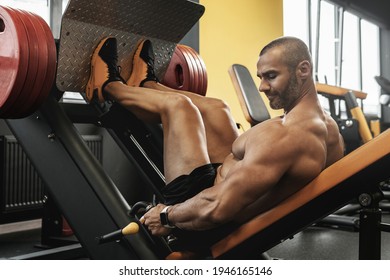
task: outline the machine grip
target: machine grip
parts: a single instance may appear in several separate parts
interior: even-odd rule
[[[363,143],[365,143],[369,141],[373,138],[367,122],[363,113],[361,109],[356,100],[356,98],[354,94],[350,91],[346,94],[345,95],[345,99],[348,107],[353,118],[355,118],[359,123],[359,133],[363,141]]]
[[[124,236],[134,234],[138,232],[139,230],[139,226],[136,222],[132,222],[122,229],[120,229],[102,236],[98,237],[97,238],[98,243],[101,244],[107,243],[112,241],[116,241],[123,237]]]

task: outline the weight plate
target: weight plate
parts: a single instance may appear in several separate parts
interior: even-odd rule
[[[200,79],[199,70],[197,65],[190,51],[188,46],[182,45],[180,45],[180,48],[183,53],[186,57],[187,63],[192,65],[193,71],[193,75],[190,76],[190,85],[189,91],[194,93],[198,93],[198,91],[200,83],[199,84]]]
[[[29,64],[28,71],[24,86],[20,95],[17,101],[18,104],[17,109],[13,114],[13,118],[19,118],[24,117],[28,115],[29,109],[33,104],[35,100],[41,89],[45,76],[47,60],[46,55],[40,48],[39,45],[45,43],[43,34],[39,34],[30,18],[31,17],[21,10],[15,9],[14,10],[19,17],[25,26],[28,37],[29,47]]]
[[[199,72],[201,77],[200,80],[200,84],[198,94],[205,96],[207,91],[207,73],[204,62],[200,55],[193,49],[190,47],[188,47],[190,53],[192,53],[194,59],[198,66]]]
[[[53,35],[51,30],[47,23],[39,16],[34,14],[34,19],[40,24],[44,31],[46,38],[45,42],[47,47],[47,55],[48,60],[46,74],[45,81],[42,87],[41,92],[35,102],[32,108],[33,112],[38,109],[47,98],[50,93],[52,87],[55,79],[56,74],[57,62],[57,52]]]
[[[12,20],[7,13],[0,8],[0,72],[0,108],[4,103],[8,99],[14,85],[18,71],[19,59],[19,48],[17,32],[13,27]]]
[[[199,56],[195,50],[188,46],[185,46],[189,55],[191,56],[192,60],[196,65],[197,70],[198,74],[196,91],[195,92],[200,95],[205,95],[204,91],[203,93],[204,81],[204,73],[203,68],[199,61],[200,57]]]
[[[194,54],[196,60],[199,65],[200,69],[202,69],[203,77],[203,86],[201,90],[201,94],[204,95],[206,95],[207,89],[207,78],[208,80],[207,74],[207,70],[204,62],[202,58],[199,53],[198,54],[195,50],[191,49]]]
[[[179,44],[176,48],[178,52],[182,54],[182,59],[181,61],[183,69],[183,73],[187,71],[188,74],[183,77],[187,77],[187,80],[184,79],[183,84],[183,90],[193,92],[194,88],[194,77],[198,78],[197,77],[197,74],[195,70],[196,70],[185,49],[180,45]]]
[[[172,55],[172,57],[167,69],[162,83],[171,88],[181,90],[188,90],[188,83],[189,79],[190,71],[189,67],[185,61],[185,57],[176,45],[175,50]]]
[[[0,85],[1,89],[0,98],[0,116],[5,119],[10,113],[12,115],[13,105],[18,98],[23,87],[25,79],[27,74],[29,57],[27,35],[23,25],[13,11],[8,8],[0,6],[1,31],[0,34],[0,50],[1,60],[0,75]]]
[[[46,36],[45,31],[39,22],[35,17],[35,15],[26,11],[18,10],[23,15],[25,22],[33,27],[36,36],[38,49],[38,68],[33,87],[29,93],[27,99],[23,105],[20,113],[15,117],[24,117],[29,115],[34,112],[35,104],[42,93],[42,89],[45,82],[48,68],[48,47],[46,41]]]

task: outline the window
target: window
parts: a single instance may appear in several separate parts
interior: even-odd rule
[[[40,16],[48,23],[50,22],[48,0],[2,0],[1,6],[2,5],[20,9],[26,10],[34,13]]]
[[[380,88],[373,77],[380,74],[379,27],[353,14],[334,4],[330,1],[320,0],[284,0],[284,35],[289,35],[298,37],[307,43],[313,55],[315,79],[319,82],[367,92],[368,96],[364,101],[364,112],[367,114],[379,115],[380,108],[379,103]],[[320,99],[326,108],[327,101]]]
[[[2,0],[0,5],[2,5],[29,11],[34,13],[38,15],[43,18],[52,29],[54,37],[57,38],[59,37],[59,27],[61,20],[61,15],[65,10],[67,5],[70,0]],[[52,7],[52,9],[49,8]]]

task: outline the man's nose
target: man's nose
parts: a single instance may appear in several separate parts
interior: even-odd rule
[[[262,92],[268,91],[270,88],[268,81],[267,83],[263,78],[260,82],[259,91]]]

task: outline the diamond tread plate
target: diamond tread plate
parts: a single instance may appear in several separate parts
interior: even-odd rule
[[[137,42],[142,38],[147,38],[152,41],[156,58],[155,63],[156,75],[161,79],[168,65],[177,44],[200,18],[204,12],[204,6],[185,0],[107,0],[103,1],[71,0],[68,5],[62,20],[56,82],[58,89],[62,91],[84,92],[90,70],[90,61],[93,51],[101,39],[108,36],[115,36],[118,41],[118,58],[121,69],[121,75],[126,81],[129,76],[131,69],[130,55]]]

